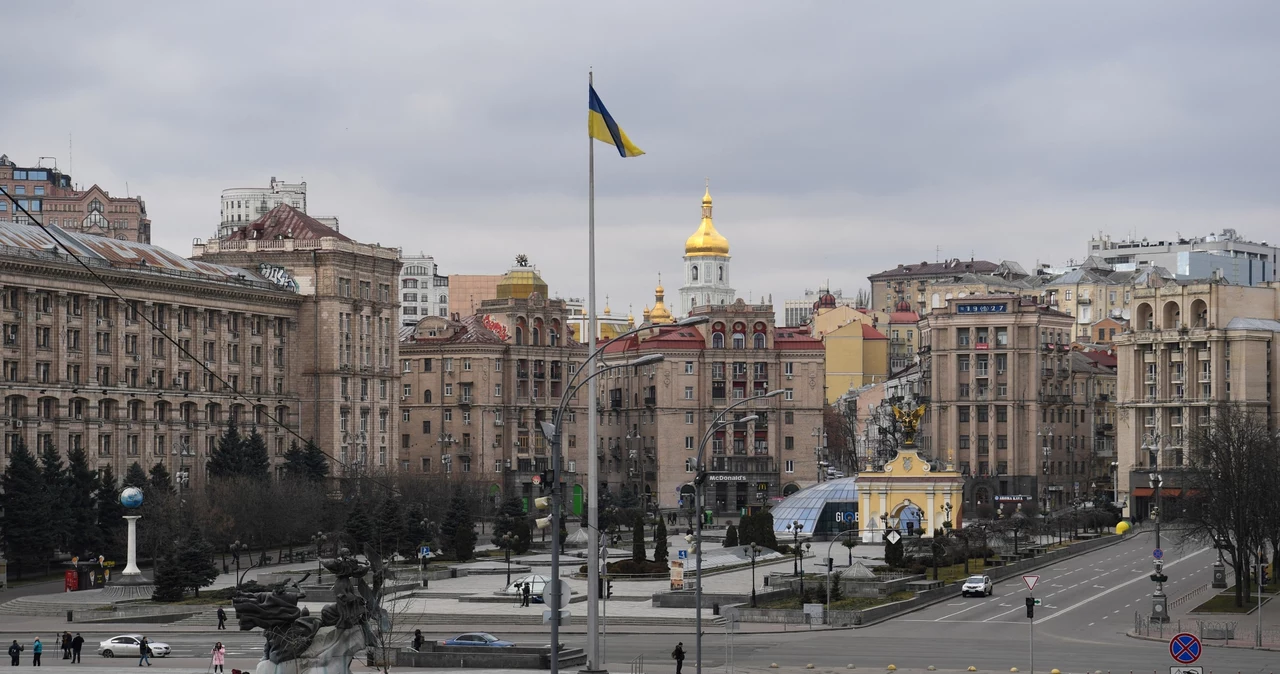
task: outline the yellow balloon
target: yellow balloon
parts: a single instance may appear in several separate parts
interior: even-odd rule
[[[1116,525],[1115,530],[1116,535],[1122,535],[1129,531],[1131,527],[1128,521],[1121,521]]]

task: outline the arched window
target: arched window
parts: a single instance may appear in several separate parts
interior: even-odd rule
[[[517,325],[515,332],[515,345],[523,345],[524,341],[524,332],[522,326]]]
[[[724,333],[717,332],[712,334],[712,348],[719,349],[723,349],[725,345],[724,342]]]
[[[732,337],[733,347],[735,349],[745,349],[745,335],[739,332],[735,332]]]
[[[762,349],[766,348],[766,338],[765,334],[761,333],[756,333],[753,338],[753,345],[755,349]]]
[[[429,388],[423,391],[423,400],[424,404],[430,404],[432,401],[432,392]]]
[[[724,266],[720,265],[718,268],[718,281],[724,281]]]
[[[691,281],[698,281],[698,270],[697,266],[692,266],[690,272],[691,270]]]
[[[540,345],[540,329],[534,328],[531,333],[531,344],[535,346]]]

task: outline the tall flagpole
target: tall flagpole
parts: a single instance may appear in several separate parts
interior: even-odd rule
[[[588,419],[587,447],[588,455],[588,506],[587,511],[588,545],[587,654],[586,670],[593,671],[603,670],[603,665],[599,661],[599,586],[600,572],[598,514],[599,466],[597,449],[598,439],[597,379],[589,376],[596,372],[596,363],[592,360],[585,363],[588,379],[587,397]],[[598,335],[596,301],[594,179],[594,139],[588,133],[589,153],[588,294],[588,338],[585,342],[589,353],[594,351]],[[593,87],[593,73],[589,70],[589,87]]]

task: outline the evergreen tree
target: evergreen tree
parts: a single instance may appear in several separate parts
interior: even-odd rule
[[[40,449],[41,475],[48,506],[48,512],[45,527],[54,549],[66,550],[72,527],[72,515],[67,501],[68,475],[58,451],[51,442],[47,442]]]
[[[388,496],[380,505],[373,522],[373,533],[372,540],[376,553],[384,558],[390,557],[393,553],[400,551],[402,541],[405,537],[403,512],[398,498]]]
[[[668,564],[668,534],[664,518],[659,516],[655,534],[655,542],[654,561],[664,564]]]
[[[121,488],[116,483],[116,479],[110,465],[104,467],[98,478],[95,500],[97,508],[97,526],[103,538],[100,550],[90,550],[109,559],[116,559],[125,554],[126,536],[126,525],[123,517],[127,511],[119,502]]]
[[[67,487],[66,498],[71,518],[71,527],[68,540],[68,553],[83,556],[87,553],[97,554],[102,550],[103,536],[98,526],[98,516],[95,498],[99,483],[96,475],[89,467],[86,454],[82,448],[72,448],[68,453]]]
[[[450,555],[457,561],[465,561],[473,558],[475,545],[478,537],[475,531],[475,522],[468,500],[461,494],[455,494],[452,498],[447,512],[440,528],[441,544]]]
[[[172,476],[163,462],[157,462],[149,471],[148,483],[146,488],[147,496],[157,495],[164,493],[175,493]]]
[[[3,507],[3,521],[2,534],[6,555],[20,577],[23,568],[43,566],[51,560],[53,553],[53,543],[47,528],[50,509],[50,501],[44,489],[43,480],[39,464],[19,435],[15,437],[10,453],[8,466],[0,481],[3,487],[0,503]]]
[[[514,496],[504,501],[494,524],[492,542],[497,546],[505,534],[510,533],[514,539],[511,544],[511,551],[515,554],[521,554],[529,550],[532,534],[528,515],[524,509],[524,502],[520,497]]]
[[[171,544],[165,548],[164,554],[156,561],[154,576],[155,591],[153,591],[152,600],[160,602],[173,602],[182,600],[184,594],[183,575],[177,552]]]
[[[639,563],[647,562],[647,558],[644,539],[644,524],[642,515],[635,514],[632,525],[632,560]]]
[[[128,467],[123,483],[124,487],[134,487],[146,490],[148,486],[148,477],[146,472],[138,462],[134,462]]]
[[[351,543],[353,551],[357,552],[363,549],[363,545],[373,540],[374,524],[372,519],[363,500],[357,500],[348,514],[344,526],[344,531]]]
[[[183,588],[193,590],[195,597],[199,597],[200,588],[209,586],[218,578],[219,570],[214,560],[215,549],[196,526],[190,526],[177,553],[177,560],[182,573]]]
[[[735,547],[739,545],[739,538],[738,529],[734,524],[729,524],[726,530],[726,535],[723,544],[724,547]]]
[[[284,455],[284,463],[283,465],[285,476],[291,479],[307,479],[305,464],[305,454],[294,439],[290,444]]]
[[[233,414],[229,419],[226,430],[219,438],[215,448],[211,454],[207,464],[208,475],[212,478],[228,478],[244,474],[243,470],[244,460],[243,461],[245,440],[240,434]]]
[[[312,440],[308,440],[303,448],[304,456],[305,475],[313,482],[323,482],[328,478],[330,471],[328,460],[321,448]]]
[[[270,478],[270,461],[268,449],[265,440],[255,428],[243,444],[243,461],[241,475],[257,479],[266,480]]]
[[[755,514],[756,522],[756,541],[758,545],[774,550],[778,548],[778,543],[774,529],[774,519],[772,513],[767,511],[763,511]]]

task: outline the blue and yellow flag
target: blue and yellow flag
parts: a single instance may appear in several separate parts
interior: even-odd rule
[[[611,116],[596,93],[593,86],[589,86],[589,115],[588,120],[589,136],[595,139],[614,146],[622,157],[633,157],[645,154],[642,150],[633,144]]]

